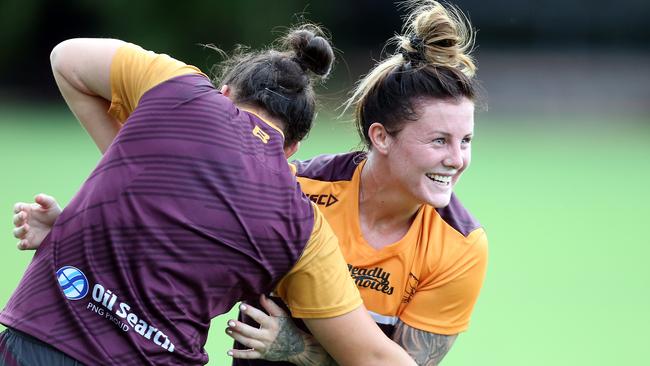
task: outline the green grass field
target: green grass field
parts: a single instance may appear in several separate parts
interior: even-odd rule
[[[650,217],[650,124],[641,118],[605,117],[594,119],[573,116],[549,119],[528,117],[524,119],[505,118],[479,113],[472,166],[459,185],[457,191],[462,201],[485,226],[490,240],[490,260],[486,282],[478,302],[469,331],[461,335],[443,365],[650,365],[650,240],[647,235]],[[71,115],[63,109],[46,107],[14,108],[0,107],[0,156],[3,175],[0,202],[0,246],[2,275],[0,281],[0,305],[4,305],[18,282],[33,253],[16,251],[11,231],[12,204],[17,200],[30,200],[38,191],[53,194],[63,205],[69,201],[99,158],[99,153]],[[299,153],[299,159],[319,153],[347,151],[357,143],[356,135],[346,122],[333,122],[330,116],[322,115],[317,126]],[[207,349],[213,366],[230,364],[225,352],[231,344],[223,332],[227,315],[213,320]]]

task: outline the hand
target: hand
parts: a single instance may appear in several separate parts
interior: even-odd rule
[[[260,328],[255,328],[239,321],[231,320],[228,323],[227,334],[238,342],[245,346],[250,347],[248,350],[231,350],[227,353],[235,358],[254,359],[265,359],[273,361],[286,361],[286,353],[292,351],[289,349],[281,349],[282,345],[277,339],[281,329],[285,327],[285,330],[290,331],[286,338],[295,338],[300,336],[298,332],[300,332],[294,325],[286,313],[274,302],[264,295],[260,295],[260,302],[269,315],[250,305],[246,304],[239,305],[241,311],[259,324]],[[291,344],[284,344],[287,348],[291,348]]]
[[[261,325],[258,329],[236,320],[230,320],[226,332],[229,336],[250,349],[246,350],[240,350],[232,349],[228,351],[229,355],[235,358],[248,359],[263,359],[271,361],[286,361],[301,366],[336,366],[335,362],[311,334],[304,332],[295,326],[293,322],[286,312],[266,296],[261,295],[260,302],[269,315],[247,304],[242,304],[239,309],[246,315]]]
[[[13,223],[15,227],[13,234],[15,238],[19,239],[17,246],[20,250],[32,249],[37,249],[50,231],[54,223],[61,213],[61,209],[57,202],[53,197],[43,194],[37,194],[34,199],[35,203],[28,204],[28,203],[19,202],[14,205],[14,212]]]

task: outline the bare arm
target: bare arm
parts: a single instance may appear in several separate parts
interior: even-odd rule
[[[402,346],[417,363],[420,366],[434,366],[438,365],[450,349],[458,335],[445,335],[437,334],[417,329],[410,326],[399,320],[395,328],[392,339],[398,344]]]
[[[334,366],[338,365],[312,335],[303,331],[296,326],[290,316],[272,300],[263,295],[259,298],[261,304],[268,314],[248,304],[242,304],[239,310],[258,323],[260,327],[254,327],[236,320],[230,320],[226,333],[235,340],[250,349],[232,349],[228,352],[231,357],[245,359],[264,359],[270,361],[286,361],[299,366]]]
[[[262,295],[260,302],[269,315],[248,304],[242,306],[241,311],[258,323],[260,327],[254,327],[232,319],[225,333],[240,343],[250,348],[245,350],[232,349],[228,353],[235,358],[250,359],[263,359],[271,361],[287,361],[299,366],[313,366],[317,365],[332,366],[337,364],[334,360],[312,335],[304,332],[295,326],[290,316],[271,300]],[[458,335],[444,335],[423,331],[409,326],[400,320],[396,325],[393,335],[393,340],[403,347],[410,356],[420,365],[438,365],[448,352]]]
[[[248,359],[262,359],[270,361],[286,361],[299,366],[334,366],[338,365],[334,360],[323,348],[313,336],[297,328],[290,317],[286,316],[273,317],[273,324],[276,328],[272,332],[272,336],[267,337],[267,330],[264,324],[259,328],[249,327],[242,323],[232,323],[236,326],[230,326],[227,330],[228,335],[250,349],[243,350],[237,349],[230,350],[229,355],[235,358]]]
[[[119,131],[120,125],[116,119],[107,113],[111,101],[110,67],[114,55],[119,47],[123,45],[123,41],[112,39],[88,39],[81,38],[67,40],[57,45],[53,50],[50,57],[54,77],[61,93],[69,107],[76,117],[87,131],[103,154]]]
[[[241,310],[260,324],[259,329],[232,319],[226,331],[231,337],[251,349],[245,350],[230,350],[229,354],[235,358],[252,359],[265,359],[271,361],[287,361],[301,366],[323,365],[327,366],[342,365],[416,365],[403,349],[386,337],[362,306],[346,314],[332,318],[312,319],[302,319],[314,334],[310,335],[297,329],[287,314],[270,300],[263,297],[262,304],[270,315],[246,304]]]
[[[303,319],[307,326],[326,351],[341,365],[371,365],[376,366],[387,365],[415,365],[413,359],[399,346],[386,337],[370,316],[363,305],[348,313],[337,317],[318,319]]]
[[[116,119],[108,114],[111,97],[110,72],[111,62],[118,48],[124,45],[123,41],[112,39],[70,39],[60,43],[52,51],[50,57],[53,74],[60,91],[70,109],[90,135],[102,153],[106,150],[119,131],[120,125]],[[35,204],[17,203],[14,207],[14,237],[20,240],[17,245],[19,249],[37,249],[62,211],[57,202],[50,196],[40,194],[35,197]]]
[[[264,358],[268,360],[275,358],[279,360],[285,360],[300,366],[338,366],[337,362],[331,357],[312,335],[302,331],[295,326],[289,317],[278,318],[280,327],[277,338],[273,342]]]

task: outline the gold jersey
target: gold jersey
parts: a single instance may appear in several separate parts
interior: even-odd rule
[[[365,159],[364,153],[348,153],[344,154],[320,156],[307,161],[293,163],[303,191],[321,210],[337,236],[350,274],[359,289],[365,305],[377,323],[389,334],[398,319],[412,327],[437,334],[456,334],[468,328],[470,317],[485,276],[487,260],[487,238],[483,229],[454,195],[447,207],[439,209],[423,204],[405,236],[396,242],[377,250],[367,243],[362,234],[359,222],[359,191],[360,175]]]

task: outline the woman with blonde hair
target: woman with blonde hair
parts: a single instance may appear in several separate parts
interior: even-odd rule
[[[487,239],[484,231],[453,193],[453,188],[469,165],[471,157],[471,143],[474,133],[474,110],[478,87],[474,78],[476,67],[469,53],[473,44],[473,33],[467,20],[458,9],[431,1],[412,3],[403,34],[389,41],[397,46],[397,52],[376,65],[358,84],[346,106],[355,108],[356,125],[368,151],[322,156],[295,163],[298,179],[305,193],[316,201],[338,237],[349,271],[361,293],[365,305],[378,325],[420,365],[436,365],[445,356],[459,334],[468,328],[470,317],[485,275],[487,260]],[[262,297],[261,304],[270,316],[248,303],[239,321],[232,320],[225,331],[240,344],[233,351],[235,365],[282,365],[283,361],[299,365],[334,364],[332,360],[298,322],[297,327],[272,300]]]

